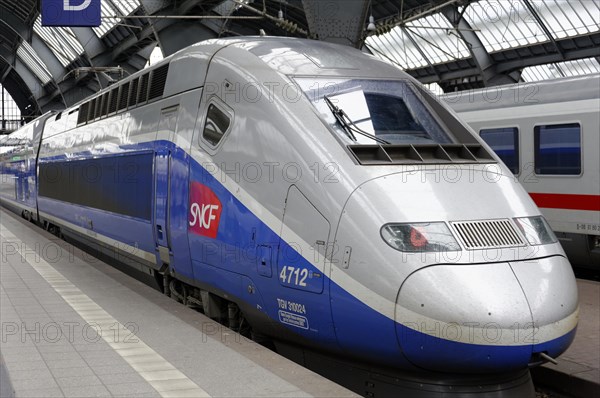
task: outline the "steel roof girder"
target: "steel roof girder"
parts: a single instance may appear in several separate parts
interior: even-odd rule
[[[60,62],[58,58],[55,54],[41,38],[37,34],[33,34],[31,42],[31,46],[35,52],[45,65],[52,78],[55,82],[59,81],[66,73],[65,69]]]
[[[0,59],[1,59],[12,68],[14,69],[14,67],[16,60],[16,53],[12,52],[10,52],[5,48],[1,46],[0,47]]]
[[[162,51],[165,57],[173,54],[183,48],[196,43],[196,42],[216,37],[215,31],[201,24],[183,21],[181,22],[170,26],[157,32]]]
[[[476,68],[460,69],[462,70],[444,72],[442,73],[438,72],[439,78],[435,75],[431,75],[424,77],[419,77],[418,79],[421,83],[426,84],[444,82],[460,79],[471,76],[475,76],[480,75],[479,68],[475,67]],[[406,71],[413,76],[416,75],[411,71]]]
[[[312,0],[302,0],[303,5],[308,23],[310,33],[314,35],[318,35],[319,40],[337,43],[358,48],[362,47],[365,35],[364,34],[368,8],[370,4],[370,0],[332,0],[328,1]]]
[[[132,74],[144,68],[149,59],[152,52],[156,45],[149,45],[144,48],[131,56],[126,64],[121,66],[130,74]]]
[[[0,65],[4,64],[5,65],[5,69],[1,76],[0,77],[0,84],[2,84],[5,80],[13,68],[12,69],[12,65],[5,61],[4,62],[0,62]]]
[[[153,20],[138,33],[131,37],[136,37],[136,41],[128,40],[123,41],[113,48],[112,58],[114,59],[118,58],[121,54],[128,51],[137,42],[148,38],[151,36],[155,36],[160,43],[160,37],[158,37],[160,32],[177,23],[177,20],[159,19],[157,20]],[[186,15],[189,11],[203,1],[201,0],[187,0],[182,3],[174,10],[169,12],[170,14],[177,15]],[[201,24],[214,32],[213,37],[217,37],[218,32],[203,20]],[[166,8],[161,6],[161,10]],[[171,54],[165,54],[166,57]]]
[[[545,54],[534,57],[504,62],[499,63],[498,68],[499,71],[505,73],[509,72],[530,66],[540,65],[586,58],[600,57],[600,47],[599,46],[582,49],[578,49],[566,51],[562,57],[559,53]]]
[[[0,21],[8,26],[11,30],[24,39],[26,39],[29,37],[31,29],[20,19],[16,17],[2,4],[0,4]]]
[[[542,43],[532,47],[538,55],[525,57],[519,56],[515,49],[511,49],[494,55],[495,57],[502,56],[503,60],[497,60],[496,71],[501,74],[510,74],[523,68],[530,66],[559,62],[563,61],[561,57],[558,53],[547,53],[547,51],[536,51],[543,46],[548,45],[548,43]],[[565,55],[567,61],[585,58],[597,58],[600,64],[600,45],[590,45],[589,47],[581,49],[566,50]],[[451,78],[466,77],[473,74],[479,74],[479,72],[473,72],[473,68],[464,69],[450,72],[441,72],[440,81],[446,80],[451,73]],[[427,71],[427,67],[417,69],[425,72],[427,76],[420,77],[419,80],[424,83],[430,83],[437,82],[436,77]],[[589,36],[590,40],[594,43],[600,42],[600,32]],[[458,65],[457,61],[439,65]],[[515,53],[513,58],[506,58],[507,53]],[[417,72],[408,71],[413,75]],[[517,78],[513,76],[513,79]]]
[[[140,2],[147,15],[151,15],[155,14],[159,11],[171,5],[172,3],[171,1],[165,0],[140,0]]]
[[[215,32],[215,37],[217,37],[224,32],[229,31],[231,26],[238,26],[241,28],[246,28],[246,26],[238,24],[236,25],[236,22],[232,20],[213,20],[207,19],[200,22],[209,29]],[[239,34],[240,32],[242,35],[245,33],[240,30]],[[238,32],[232,29],[230,30]]]
[[[177,22],[173,20],[162,19],[157,20],[149,21],[149,24],[136,34],[135,33],[127,39],[121,42],[116,46],[112,48],[111,53],[112,51],[111,58],[116,60],[121,54],[126,52],[139,41],[146,39],[153,36],[158,40],[156,33],[161,30]],[[192,0],[197,3],[199,0]]]
[[[29,90],[25,86],[25,84],[17,73],[11,68],[12,73],[9,73],[9,75],[4,82],[3,86],[9,93],[21,111],[21,115],[25,117],[38,114],[38,105],[35,99]]]
[[[128,51],[126,50],[130,48],[133,46],[140,40],[137,36],[133,35],[122,41],[110,51],[108,52],[110,56],[110,60],[112,61],[118,58],[122,53]],[[105,55],[107,54],[102,54]]]
[[[96,91],[88,86],[82,87],[80,85],[81,80],[85,78],[82,76],[75,78],[63,81],[59,83],[59,87],[52,92],[45,95],[39,98],[38,101],[42,113],[55,108],[50,105],[54,103],[56,98],[62,95],[65,99],[65,107],[71,106],[80,100],[92,94]]]
[[[483,43],[479,38],[471,26],[458,10],[456,6],[452,5],[441,9],[442,13],[456,29],[461,38],[466,44],[469,51],[473,59],[480,71],[481,76],[485,86],[491,86],[516,83],[512,77],[498,72],[497,65],[487,51]]]
[[[76,28],[71,28],[76,38],[80,43],[84,49],[84,53],[88,59],[92,59],[100,54],[105,52],[106,48],[102,41],[98,38],[91,28],[87,27],[78,27]]]
[[[26,65],[17,58],[14,63],[12,67],[19,76],[23,82],[27,87],[29,91],[30,96],[29,97],[35,100],[37,107],[37,101],[39,97],[43,95],[44,89],[41,85],[38,79],[33,72],[29,70]]]

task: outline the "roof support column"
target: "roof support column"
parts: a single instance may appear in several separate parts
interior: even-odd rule
[[[23,115],[34,114],[40,110],[38,99],[43,94],[43,89],[38,78],[23,64],[19,58],[7,52],[4,48],[0,46],[0,64],[4,62],[11,66],[8,68],[9,76],[13,71],[18,77],[22,84],[19,88],[20,92],[13,91],[13,86],[10,77],[4,79],[3,84],[9,93],[17,103]],[[27,105],[33,105],[34,109],[26,109]],[[27,92],[23,91],[24,86],[28,88]]]
[[[481,41],[473,30],[469,23],[463,18],[463,13],[459,12],[458,7],[453,4],[440,10],[455,28],[457,33],[463,40],[466,44],[480,72],[485,87],[516,83],[520,80],[520,72],[509,74],[502,74],[497,71],[497,66]]]
[[[102,42],[96,35],[92,29],[87,27],[75,27],[71,29],[74,34],[76,38],[85,50],[85,54],[90,60],[97,56],[102,54],[107,50],[105,46]]]
[[[12,65],[7,63],[4,65],[5,69],[1,74],[0,79],[0,84],[3,84],[6,78],[12,69]],[[1,62],[0,65],[2,64]]]

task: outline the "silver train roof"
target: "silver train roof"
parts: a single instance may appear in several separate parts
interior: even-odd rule
[[[379,59],[353,48],[315,40],[275,37],[235,37],[237,38],[217,39],[200,42],[177,53],[173,57],[172,61],[181,56],[190,56],[195,53],[202,53],[205,57],[207,51],[214,53],[223,48],[230,46],[245,50],[259,58],[275,71],[287,75],[372,77],[412,78],[398,68]]]
[[[405,79],[417,82],[412,77],[395,66],[354,48],[320,41],[293,38],[249,36],[241,37],[205,40],[185,48],[156,64],[133,74],[112,86],[103,89],[96,93],[96,97],[113,89],[115,85],[124,84],[168,63],[170,72],[166,82],[163,96],[166,97],[205,85],[205,79],[211,59],[223,49],[234,48],[256,57],[264,63],[264,68],[286,76],[304,76],[334,78]],[[69,108],[74,109],[91,98],[90,96]],[[230,56],[233,63],[242,55],[238,53]],[[241,65],[246,62],[238,61]]]

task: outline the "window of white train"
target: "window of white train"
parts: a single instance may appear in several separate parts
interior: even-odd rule
[[[564,123],[566,124],[544,125],[539,125],[534,128],[534,153],[535,171],[537,175],[553,175],[576,176],[581,175],[582,170],[581,137],[581,125],[578,123]]]
[[[479,133],[481,137],[494,151],[511,171],[516,175],[518,175],[520,170],[519,147],[519,129],[516,127],[507,127],[505,128],[497,128],[481,129]]]

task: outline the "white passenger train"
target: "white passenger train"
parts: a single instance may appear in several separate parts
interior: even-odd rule
[[[517,177],[540,208],[558,237],[574,265],[600,268],[600,74],[590,76],[559,79],[551,81],[510,85],[467,92],[447,94],[442,97],[496,152]]]

